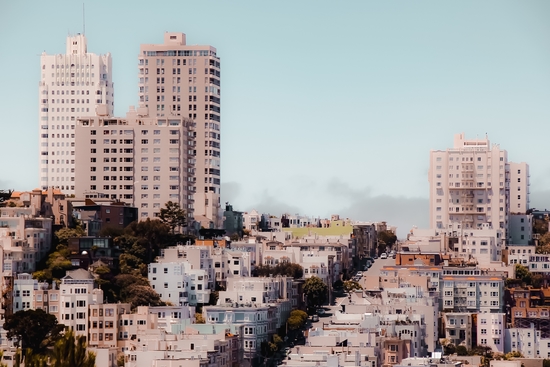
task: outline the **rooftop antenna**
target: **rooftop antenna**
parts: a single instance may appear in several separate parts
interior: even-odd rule
[[[83,3],[83,35],[85,35],[85,3]]]

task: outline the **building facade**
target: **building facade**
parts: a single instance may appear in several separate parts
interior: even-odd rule
[[[430,228],[445,229],[450,228],[452,224],[458,225],[462,228],[476,228],[487,222],[491,227],[507,229],[509,206],[507,198],[507,152],[496,145],[491,146],[488,138],[471,140],[466,140],[463,134],[456,134],[454,141],[454,147],[446,150],[431,150],[430,155],[429,182],[430,186]]]
[[[221,226],[220,209],[220,192],[221,146],[220,127],[221,121],[220,98],[221,94],[220,83],[220,61],[213,46],[186,45],[186,34],[166,32],[164,36],[164,44],[141,44],[139,58],[139,102],[149,108],[150,114],[159,118],[188,117],[196,122],[197,147],[195,151],[197,160],[196,170],[195,215],[204,227],[208,228],[211,221],[217,229]]]
[[[161,208],[169,201],[178,203],[187,212],[189,224],[193,219],[193,195],[195,191],[194,124],[191,120],[180,116],[173,116],[169,118],[149,118],[147,108],[131,109],[126,118],[116,118],[109,116],[106,106],[99,106],[97,115],[78,120],[76,130],[76,196],[91,198],[106,197],[132,203],[139,211],[141,219],[158,217]]]
[[[110,52],[102,56],[87,52],[87,39],[83,34],[67,37],[65,54],[48,55],[44,52],[41,56],[41,79],[39,85],[39,167],[40,187],[44,190],[50,187],[58,188],[70,195],[75,193],[75,130],[77,118],[94,115],[96,105],[105,104],[111,115],[114,108],[114,90],[112,80],[112,62]]]

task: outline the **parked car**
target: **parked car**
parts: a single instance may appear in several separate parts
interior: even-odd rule
[[[316,311],[317,315],[323,315],[325,314],[325,310],[322,308],[318,308]]]
[[[318,322],[319,320],[319,316],[317,315],[313,315],[312,318],[312,322]]]
[[[382,253],[380,256],[380,259],[387,259],[388,257],[386,253]]]

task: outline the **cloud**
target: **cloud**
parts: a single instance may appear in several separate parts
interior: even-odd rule
[[[535,208],[540,210],[545,209],[550,209],[550,190],[541,190],[539,191],[534,191],[530,193],[530,200],[529,207],[531,208]]]
[[[293,214],[302,213],[299,207],[292,205],[286,203],[267,193],[265,190],[261,196],[261,200],[254,204],[247,207],[247,211],[254,209],[261,213],[267,213],[275,215],[281,215],[285,213]]]
[[[398,227],[398,237],[403,239],[413,226],[420,228],[429,228],[429,200],[426,198],[395,197],[387,195],[374,196],[366,195],[361,196],[356,196],[352,203],[343,207],[337,212],[340,217],[363,221],[385,221],[390,225]]]
[[[13,182],[6,180],[0,180],[0,190],[5,190],[12,189]]]
[[[221,186],[222,200],[225,204],[225,202],[233,203],[237,200],[242,190],[242,185],[236,182],[222,182]]]

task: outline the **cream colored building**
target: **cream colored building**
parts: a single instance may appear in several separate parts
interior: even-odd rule
[[[429,181],[430,185],[430,226],[439,230],[450,228],[452,224],[458,225],[462,228],[476,228],[487,222],[493,228],[507,229],[508,224],[509,206],[506,191],[508,187],[507,152],[496,145],[491,146],[488,138],[467,140],[463,134],[456,134],[454,140],[454,147],[446,150],[431,150],[430,155]]]
[[[193,218],[193,194],[195,190],[195,160],[194,123],[189,119],[179,116],[172,116],[168,118],[152,118],[148,116],[147,108],[130,109],[126,118],[117,118],[109,116],[106,106],[100,106],[95,116],[77,120],[76,132],[76,195],[80,197],[115,199],[131,203],[138,208],[140,219],[159,217],[160,210],[169,201],[177,202],[187,212],[189,224]]]
[[[94,116],[95,108],[98,104],[106,104],[108,113],[112,114],[114,106],[114,92],[112,80],[112,64],[110,52],[102,56],[87,52],[87,38],[81,34],[67,37],[65,54],[48,55],[44,52],[41,56],[41,78],[39,84],[39,167],[40,186],[44,191],[49,187],[59,188],[69,195],[75,194],[75,131],[77,118],[84,116]]]
[[[510,212],[514,214],[525,214],[529,208],[529,188],[530,184],[529,179],[530,178],[529,171],[529,166],[526,162],[517,163],[509,162],[510,182],[509,186],[510,190]]]
[[[141,44],[138,58],[139,80],[139,101],[149,108],[150,115],[160,118],[187,117],[195,121],[197,142],[196,157],[197,161],[196,168],[195,217],[207,229],[211,221],[217,229],[221,227],[220,200],[221,139],[220,134],[221,119],[220,100],[221,93],[220,84],[220,60],[214,47],[203,45],[187,45],[185,33],[165,32],[163,44]]]

